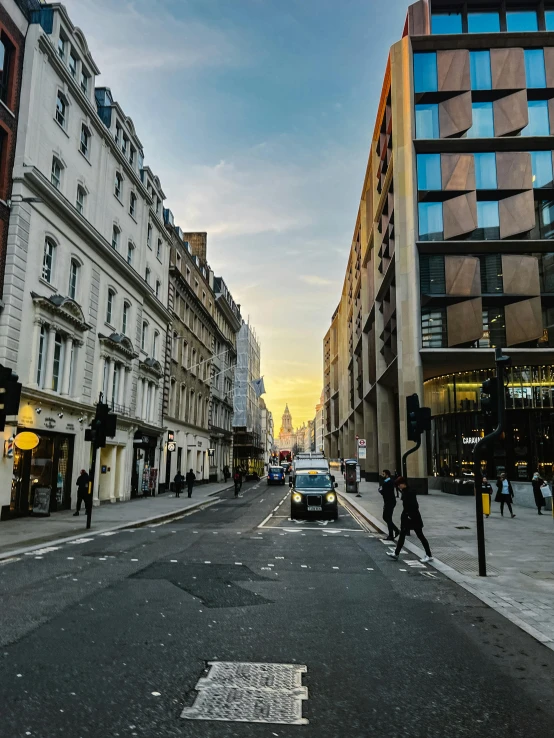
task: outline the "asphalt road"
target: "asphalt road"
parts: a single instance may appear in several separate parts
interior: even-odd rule
[[[553,680],[554,654],[455,585],[428,567],[415,567],[411,553],[392,562],[380,537],[342,509],[338,522],[289,521],[284,486],[268,487],[264,481],[243,486],[244,496],[236,500],[227,492],[217,503],[167,524],[98,536],[0,565],[0,737],[5,738],[34,737],[96,738],[139,736],[145,738],[272,737],[347,738],[551,738],[554,734]],[[198,698],[194,688],[212,661],[303,665],[308,668],[301,678],[309,696],[301,702],[304,724],[295,725],[184,719],[180,714]],[[256,716],[270,714],[257,702]]]

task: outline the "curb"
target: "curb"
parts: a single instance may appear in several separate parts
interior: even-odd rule
[[[43,548],[47,545],[56,545],[65,543],[82,538],[94,537],[104,533],[127,529],[128,528],[140,528],[152,523],[168,520],[184,515],[193,510],[202,506],[210,506],[219,501],[219,498],[213,499],[208,499],[227,490],[226,489],[211,493],[207,498],[194,503],[187,507],[144,518],[94,530],[85,530],[78,534],[74,534],[54,539],[45,539],[40,543],[12,550],[4,553],[0,553],[0,561]]]
[[[428,566],[432,567],[463,588],[476,598],[548,648],[554,652],[554,640],[535,629],[517,616],[499,609],[494,602],[485,594],[476,589],[472,580],[448,565],[433,557],[433,562],[428,562]],[[384,523],[366,510],[357,502],[345,493],[337,490],[340,497],[347,507],[350,506],[380,532],[387,535],[388,529]],[[424,551],[412,543],[406,541],[403,547],[420,558],[424,555]]]

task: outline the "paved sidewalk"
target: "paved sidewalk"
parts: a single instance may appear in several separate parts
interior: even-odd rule
[[[106,503],[93,508],[91,529],[86,531],[86,514],[82,508],[79,517],[73,517],[73,510],[57,512],[45,518],[35,517],[20,518],[0,523],[0,559],[13,555],[23,549],[72,537],[77,537],[142,525],[176,515],[213,500],[215,495],[232,487],[232,482],[199,485],[194,488],[192,498],[188,499],[186,491],[178,499],[172,492],[154,497],[140,498],[124,502]]]
[[[486,556],[488,577],[478,577],[475,513],[475,497],[461,497],[432,490],[429,495],[418,496],[425,532],[435,558],[434,567],[459,584],[554,651],[554,521],[549,511],[540,516],[535,511],[515,505],[516,518],[511,519],[506,509],[505,516],[501,517],[498,503],[493,503],[490,517],[485,519]],[[383,531],[387,529],[382,520],[382,500],[376,483],[362,482],[360,486],[361,498],[340,491],[343,497]],[[413,535],[406,539],[406,549],[421,556],[424,554],[417,538]],[[398,525],[400,521],[401,501],[399,500],[393,517]]]

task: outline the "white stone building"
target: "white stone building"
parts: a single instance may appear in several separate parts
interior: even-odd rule
[[[16,370],[24,386],[17,425],[6,429],[5,436],[27,427],[39,434],[40,444],[34,451],[16,452],[13,459],[3,458],[0,463],[0,505],[3,517],[30,514],[37,489],[50,489],[50,510],[69,508],[76,495],[75,480],[80,469],[90,467],[90,444],[83,439],[100,393],[118,415],[117,434],[99,454],[94,501],[126,499],[141,492],[144,470],[159,468],[162,430],[162,386],[166,334],[171,315],[167,309],[168,277],[168,240],[162,214],[164,196],[158,180],[143,164],[142,146],[131,119],[125,115],[107,88],[94,89],[98,71],[81,31],[72,24],[62,4],[42,8],[39,23],[32,23],[27,32],[5,278],[4,304],[0,317],[0,363]]]
[[[324,414],[325,407],[324,400],[324,392],[322,391],[319,402],[316,406],[315,425],[315,451],[320,452],[324,452],[325,419]]]

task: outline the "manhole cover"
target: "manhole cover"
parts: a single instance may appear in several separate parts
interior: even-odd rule
[[[195,688],[198,694],[193,705],[183,709],[181,717],[186,719],[300,725],[309,723],[302,716],[302,701],[308,698],[308,689],[301,684],[302,674],[307,671],[307,667],[302,665],[229,662],[209,662],[210,669],[207,676],[199,680]]]

